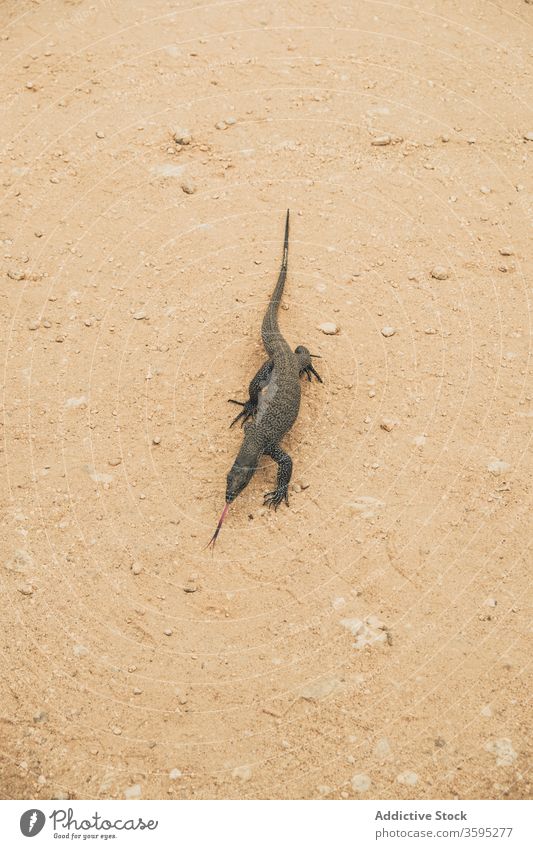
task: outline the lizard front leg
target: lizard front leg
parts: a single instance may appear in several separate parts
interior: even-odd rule
[[[265,494],[263,503],[276,509],[283,499],[288,506],[288,487],[291,477],[293,464],[291,457],[287,454],[278,446],[274,446],[265,450],[264,453],[272,458],[278,465],[277,483],[276,490]]]
[[[242,419],[242,426],[252,416],[256,415],[259,395],[260,391],[268,384],[272,373],[273,365],[272,359],[264,363],[252,380],[249,385],[249,401],[243,402],[233,399],[228,399],[229,402],[240,406],[244,409],[234,418],[230,425],[231,428],[237,422]]]

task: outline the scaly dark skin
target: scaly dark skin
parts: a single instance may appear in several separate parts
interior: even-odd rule
[[[276,489],[265,494],[265,503],[276,508],[284,500],[288,505],[288,488],[292,472],[292,459],[280,446],[281,440],[293,425],[298,415],[301,397],[300,376],[305,373],[309,381],[315,376],[318,381],[323,382],[310,361],[313,356],[305,346],[298,346],[293,352],[281,332],[278,323],[278,311],[284,288],[287,272],[289,227],[289,211],[287,211],[283,256],[279,277],[262,323],[262,340],[269,358],[261,367],[249,385],[249,399],[245,403],[230,398],[230,402],[243,407],[230,426],[241,420],[244,427],[244,438],[236,459],[227,476],[226,505],[214,534],[208,545],[214,545],[229,506],[249,483],[255,472],[263,455],[270,456],[278,465]]]

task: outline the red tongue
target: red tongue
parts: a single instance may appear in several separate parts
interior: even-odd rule
[[[220,518],[216,529],[212,537],[205,547],[210,547],[214,548],[215,543],[228,510],[231,503],[227,502],[224,508]]]

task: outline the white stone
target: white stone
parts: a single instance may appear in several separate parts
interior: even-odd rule
[[[132,799],[141,798],[142,792],[140,784],[135,784],[125,789],[124,794],[125,799]]]
[[[447,269],[442,266],[438,265],[433,267],[431,271],[431,276],[435,279],[439,280],[443,280],[447,279],[449,275]]]
[[[370,789],[371,785],[371,780],[369,776],[365,774],[355,774],[351,780],[351,785],[353,790],[358,793],[362,793],[366,792]]]
[[[500,738],[487,742],[485,749],[496,756],[496,766],[510,766],[517,760],[517,754],[513,747],[511,740],[508,738]]]
[[[487,464],[487,468],[494,476],[498,476],[507,471],[512,467],[507,462],[497,459],[493,459]]]
[[[370,496],[358,496],[354,501],[349,502],[348,506],[352,512],[358,513],[364,519],[371,519],[375,517],[382,511],[385,506],[385,502]]]
[[[418,775],[414,772],[410,771],[406,771],[399,774],[396,779],[399,783],[411,786],[417,785],[419,779]]]
[[[333,322],[325,322],[319,325],[319,330],[326,335],[336,335],[339,333],[339,329],[338,325]]]
[[[232,773],[233,778],[236,778],[244,782],[250,780],[252,776],[252,770],[250,766],[246,765],[235,767]]]
[[[383,738],[377,742],[374,748],[374,754],[377,758],[381,759],[385,759],[391,756],[392,752],[389,742],[386,738]]]
[[[300,696],[305,699],[312,701],[319,700],[328,696],[334,692],[340,686],[340,681],[336,678],[332,677],[328,677],[311,682],[304,686],[300,691]]]

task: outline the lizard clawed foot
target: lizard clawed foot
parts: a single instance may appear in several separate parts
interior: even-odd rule
[[[228,399],[228,402],[241,406],[243,408],[241,412],[235,417],[229,426],[231,428],[234,424],[242,419],[241,426],[244,426],[245,422],[254,415],[255,411],[250,401],[245,402],[241,402],[234,399]]]
[[[284,500],[288,507],[289,503],[288,496],[288,486],[282,486],[276,490],[265,494],[263,504],[268,506],[269,508],[273,506],[276,511],[279,505]]]
[[[312,375],[314,375],[318,381],[318,382],[323,383],[322,379],[318,373],[311,364],[303,369],[301,373],[305,373],[309,382],[313,381],[312,380]]]

